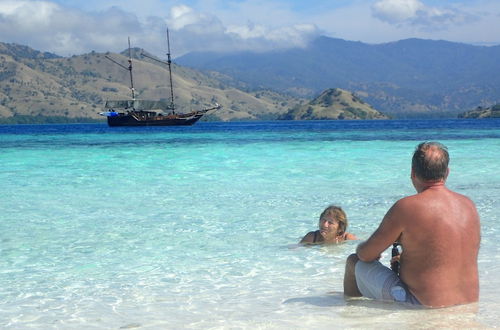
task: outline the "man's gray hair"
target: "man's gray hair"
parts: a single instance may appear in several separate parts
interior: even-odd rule
[[[423,142],[417,146],[412,158],[412,168],[416,176],[421,179],[428,181],[438,181],[446,178],[449,161],[449,155],[446,146],[438,142]]]

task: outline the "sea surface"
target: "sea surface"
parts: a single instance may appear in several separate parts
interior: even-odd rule
[[[105,124],[43,125],[0,126],[0,329],[230,329],[435,328],[488,328],[500,326],[500,119],[484,120],[340,121],[212,123],[201,122],[191,127],[108,128]],[[348,230],[362,239],[368,238],[391,205],[401,197],[414,193],[410,178],[410,160],[415,146],[423,140],[437,140],[448,146],[451,159],[448,187],[468,196],[475,202],[481,217],[482,240],[479,259],[481,293],[479,303],[443,309],[425,310],[361,299],[345,300],[342,293],[342,282],[346,257],[355,250],[357,242],[328,246],[303,247],[296,244],[307,232],[316,229],[319,215],[326,206],[337,203],[347,212],[350,223]],[[389,250],[383,254],[382,262],[389,263]]]

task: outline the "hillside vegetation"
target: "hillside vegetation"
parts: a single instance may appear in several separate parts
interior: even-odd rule
[[[103,53],[92,53],[64,58],[48,53],[42,53],[25,46],[0,43],[0,116],[9,122],[26,122],[29,117],[36,118],[51,117],[76,119],[80,118],[105,119],[97,114],[102,111],[104,100],[131,99],[130,84],[128,71],[106,59],[105,54],[126,66],[128,58],[122,54]],[[184,112],[200,109],[216,103],[222,104],[223,108],[205,118],[213,120],[240,120],[273,119],[300,102],[299,98],[287,96],[268,90],[255,90],[249,93],[222,83],[221,74],[203,74],[196,70],[178,66],[173,64],[173,81],[177,111]],[[161,100],[169,98],[170,93],[167,66],[140,56],[140,49],[134,49],[133,72],[136,98]]]
[[[476,109],[463,113],[459,115],[459,118],[479,118],[477,119],[486,118],[500,118],[500,104],[493,105],[495,106],[485,108],[481,107],[477,107]]]
[[[305,104],[296,106],[285,114],[280,117],[280,119],[297,120],[310,120],[355,119],[389,119],[389,117],[374,109],[369,105],[350,92],[337,88],[332,89],[327,89],[311,101]]]

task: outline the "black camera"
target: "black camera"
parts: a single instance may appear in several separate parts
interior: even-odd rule
[[[400,246],[400,244],[396,242],[392,244],[394,245],[393,246],[391,252],[391,256],[394,257],[399,255],[400,253],[398,246]],[[391,264],[391,268],[397,275],[399,272],[399,267],[400,265],[398,261],[392,261]]]

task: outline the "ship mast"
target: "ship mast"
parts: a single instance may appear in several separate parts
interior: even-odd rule
[[[170,106],[173,114],[175,112],[174,98],[173,85],[172,77],[171,62],[170,44],[169,37],[169,30],[167,27],[167,50],[168,48],[167,57],[167,61],[169,72],[170,85],[171,95],[171,102]]]
[[[127,67],[116,61],[112,58],[106,55],[104,57],[116,64],[125,69],[129,71],[130,79],[130,87],[132,99],[134,101],[136,100],[135,95],[135,91],[133,83],[132,64],[131,48],[130,41],[130,37],[128,37],[128,48],[129,58],[128,60],[129,66]]]
[[[166,55],[167,55],[167,60],[166,62],[150,56],[143,51],[142,51],[141,55],[145,57],[149,58],[155,61],[168,65],[169,76],[170,88],[170,103],[169,107],[174,115],[175,113],[174,95],[173,86],[172,71],[171,67],[172,65],[170,49],[169,32],[168,27],[167,29],[167,49],[168,51]]]
[[[135,91],[133,83],[132,63],[131,49],[130,42],[130,37],[128,37],[128,46],[129,56],[128,63],[129,61],[129,66],[128,68],[130,76],[130,82],[132,98],[135,102]]]

